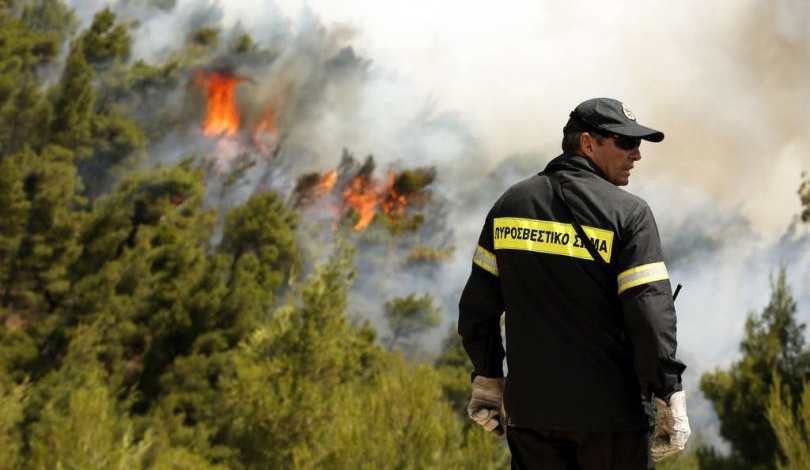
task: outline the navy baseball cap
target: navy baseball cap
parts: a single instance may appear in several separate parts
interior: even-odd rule
[[[591,131],[602,134],[614,134],[647,140],[653,142],[661,142],[664,138],[664,133],[659,131],[639,124],[633,112],[620,101],[609,98],[595,98],[582,102],[570,113],[568,121],[562,132]]]

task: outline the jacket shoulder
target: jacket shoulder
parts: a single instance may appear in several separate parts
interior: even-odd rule
[[[542,173],[538,173],[519,181],[508,188],[500,197],[495,204],[495,207],[500,207],[506,204],[519,201],[527,198],[536,197],[538,191],[542,186],[540,180],[545,177]]]
[[[643,198],[618,187],[607,181],[597,177],[599,181],[594,190],[594,195],[600,200],[628,215],[645,213],[649,211],[649,205]]]

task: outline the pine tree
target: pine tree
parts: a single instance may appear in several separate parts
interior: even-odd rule
[[[227,418],[226,439],[229,447],[239,449],[240,463],[228,463],[234,468],[370,469],[381,468],[507,468],[509,459],[504,445],[479,428],[465,428],[452,406],[443,397],[439,372],[430,365],[409,360],[400,354],[387,353],[376,344],[374,332],[367,324],[353,325],[346,318],[347,294],[353,274],[351,257],[340,247],[325,264],[319,265],[290,298],[289,304],[276,310],[268,323],[258,329],[243,343],[234,359],[233,375],[226,376],[223,387],[225,405],[220,414]]]
[[[778,374],[774,374],[773,382],[767,402],[767,414],[768,420],[775,432],[783,458],[776,456],[776,467],[780,470],[810,470],[810,383],[805,381],[798,404],[789,390],[783,389],[783,384]]]
[[[301,286],[297,299],[291,298],[291,303],[275,311],[269,324],[258,329],[245,341],[236,360],[235,375],[224,381],[224,399],[231,417],[226,440],[239,450],[246,468],[314,468],[331,451],[334,434],[329,423],[334,423],[347,393],[335,393],[367,374],[366,368],[376,355],[369,336],[351,327],[343,313],[346,305],[348,283],[353,276],[350,259],[344,245]]]
[[[786,271],[783,266],[771,284],[772,292],[770,301],[760,316],[750,313],[745,326],[745,336],[741,344],[742,358],[731,365],[730,369],[706,373],[701,378],[701,390],[712,403],[721,421],[720,433],[732,446],[732,457],[751,469],[760,465],[769,465],[778,451],[778,442],[766,416],[766,406],[772,382],[772,373],[774,369],[790,395],[797,400],[804,378],[810,370],[810,353],[804,349],[804,325],[796,322],[796,304],[786,283]]]
[[[35,31],[40,32],[46,32],[56,36],[60,43],[69,40],[78,28],[79,21],[72,9],[61,0],[26,0],[22,8],[21,19]]]
[[[2,274],[5,280],[2,304],[8,328],[3,333],[3,349],[12,342],[17,347],[1,352],[7,359],[11,374],[39,374],[50,368],[65,345],[63,332],[60,327],[63,320],[59,312],[69,297],[71,288],[70,267],[80,255],[81,248],[78,242],[78,232],[84,218],[82,209],[83,199],[78,195],[81,186],[76,175],[72,153],[58,146],[48,146],[39,154],[27,149],[16,155],[7,157],[17,166],[28,210],[23,216],[23,225],[15,255]],[[9,221],[11,226],[19,226],[19,219]],[[30,356],[31,346],[37,350],[35,358]]]
[[[116,24],[116,14],[108,7],[97,12],[94,16],[93,21],[88,30],[79,37],[83,47],[84,56],[88,64],[98,67],[106,67],[117,61],[123,62],[128,60],[131,50],[132,40],[127,27],[121,24]]]
[[[110,99],[111,95],[104,90],[122,75],[126,75],[128,67],[125,65],[129,58],[132,42],[128,27],[117,22],[116,14],[108,8],[104,8],[95,14],[91,26],[81,34],[77,40],[81,45],[81,52],[85,61],[93,70],[93,97],[91,119],[92,151],[88,157],[80,162],[80,171],[88,193],[91,198],[108,191],[116,178],[112,173],[116,170],[121,171],[123,165],[137,163],[132,161],[146,145],[146,138],[133,120],[126,116],[116,103]]]
[[[26,224],[26,218],[30,205],[23,189],[23,183],[18,162],[10,158],[0,161],[0,294],[4,297],[10,295],[5,286],[9,286],[10,280],[11,266],[18,253]]]
[[[414,293],[404,297],[397,297],[384,303],[384,314],[389,324],[392,333],[389,339],[389,349],[393,350],[397,347],[402,347],[405,352],[413,353],[417,350],[416,336],[427,331],[432,328],[438,326],[441,320],[441,313],[434,307],[432,295],[428,294],[418,297]]]
[[[59,46],[57,38],[53,33],[46,30],[34,31],[29,24],[14,17],[8,10],[0,8],[0,157],[19,153],[25,145],[39,152],[45,145],[48,133],[43,131],[49,124],[51,117],[50,105],[41,92],[41,85],[37,79],[36,71],[56,58],[59,52]]]
[[[87,159],[92,153],[92,139],[94,112],[93,110],[96,97],[92,82],[94,73],[84,56],[83,45],[81,41],[74,41],[68,56],[58,88],[55,94],[54,109],[54,118],[51,125],[52,142],[68,149],[72,149],[79,161]]]
[[[53,371],[37,383],[32,393],[36,396],[29,405],[29,419],[35,418],[28,431],[30,451],[28,460],[30,468],[140,468],[151,445],[149,436],[141,440],[135,440],[134,428],[126,409],[126,400],[119,402],[116,384],[97,360],[98,351],[103,348],[96,326],[82,327],[73,338],[60,368]]]
[[[230,256],[233,261],[233,268],[238,276],[239,270],[249,269],[261,290],[266,293],[273,293],[280,287],[285,279],[301,269],[301,264],[294,232],[297,225],[297,216],[286,208],[276,192],[264,192],[255,194],[244,204],[233,208],[227,214],[220,251]],[[265,300],[262,304],[266,308],[270,304]]]
[[[461,338],[457,332],[457,324],[454,324],[448,332],[439,355],[434,362],[434,366],[440,374],[440,378],[445,397],[463,420],[470,425],[476,424],[467,416],[466,408],[471,396],[471,366],[469,358],[464,350]]]
[[[5,371],[0,367],[0,448],[3,454],[0,460],[0,470],[15,470],[22,467],[24,441],[21,430],[21,424],[24,418],[24,407],[26,403],[28,384],[14,385],[8,378],[3,376]]]

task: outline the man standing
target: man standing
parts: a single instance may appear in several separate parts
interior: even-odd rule
[[[550,162],[544,171],[509,188],[489,211],[474,254],[472,271],[460,299],[459,334],[474,367],[472,396],[467,414],[490,433],[506,434],[514,469],[600,468],[629,469],[655,468],[655,462],[681,451],[690,433],[681,376],[686,366],[676,358],[676,318],[671,287],[653,214],[644,200],[616,187],[628,184],[630,173],[640,156],[640,141],[661,142],[665,134],[639,124],[630,109],[615,99],[595,98],[576,106],[563,130],[562,154]],[[499,321],[505,312],[505,352]],[[508,375],[504,385],[503,357],[507,359]]]

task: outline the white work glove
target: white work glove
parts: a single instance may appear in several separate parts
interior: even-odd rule
[[[691,433],[687,415],[685,395],[685,391],[677,391],[670,396],[669,403],[657,397],[654,398],[657,411],[657,424],[650,445],[650,454],[654,462],[658,462],[683,450],[686,443]]]
[[[473,379],[472,393],[472,397],[468,405],[467,410],[468,415],[478,424],[482,426],[486,431],[491,432],[497,436],[503,435],[505,429],[501,420],[501,412],[503,397],[503,378],[490,378],[478,375]]]

